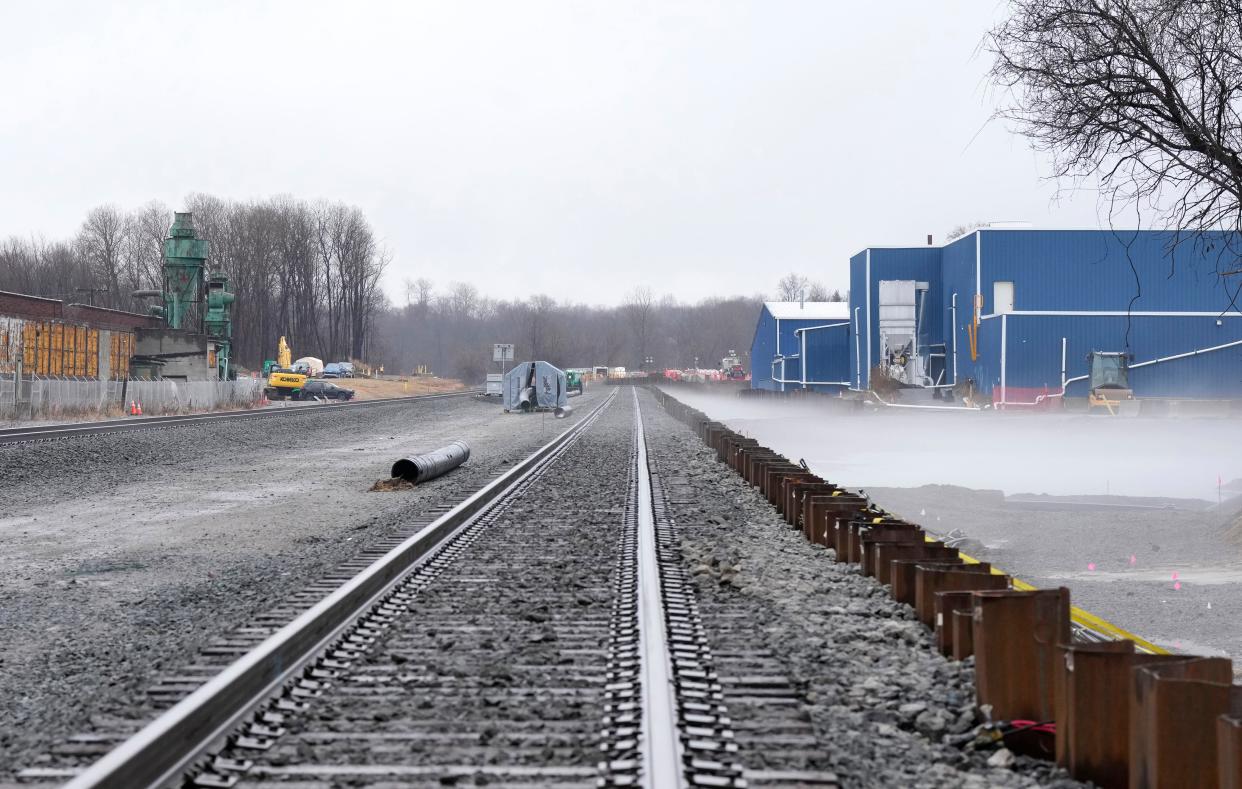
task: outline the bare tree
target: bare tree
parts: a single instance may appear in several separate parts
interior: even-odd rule
[[[799,274],[792,272],[782,278],[778,283],[777,296],[777,301],[797,301],[804,300],[808,284],[807,278]]]
[[[1007,103],[1000,112],[1054,160],[1056,177],[1097,179],[1111,212],[1123,206],[1149,206],[1171,226],[1199,231],[1242,228],[1242,0],[1012,0],[1012,17],[990,32],[994,80],[1006,90]]]
[[[101,305],[116,308],[128,301],[128,289],[122,299],[122,285],[125,265],[124,256],[130,232],[130,221],[116,206],[107,205],[94,208],[88,214],[78,235],[77,244],[83,257],[98,279],[104,292]]]
[[[984,221],[974,221],[963,224],[956,225],[946,236],[946,241],[951,241],[966,235],[977,229],[987,226]]]
[[[627,296],[623,306],[623,310],[637,341],[637,355],[635,367],[644,368],[648,355],[648,344],[651,314],[655,299],[653,291],[649,287],[641,286],[632,290]]]
[[[831,301],[831,294],[825,286],[820,281],[809,281],[805,293],[805,300],[815,302]]]

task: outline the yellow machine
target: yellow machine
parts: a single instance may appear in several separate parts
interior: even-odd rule
[[[307,375],[290,371],[292,353],[283,335],[279,339],[277,358],[275,366],[271,367],[268,376],[267,385],[264,390],[267,397],[272,400],[286,399],[295,395],[306,385]]]
[[[269,375],[265,393],[269,399],[276,400],[293,396],[305,386],[308,377],[303,374],[274,370]]]

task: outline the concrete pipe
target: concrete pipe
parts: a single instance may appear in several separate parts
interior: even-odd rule
[[[393,478],[402,478],[413,483],[422,483],[440,476],[461,465],[468,460],[471,448],[463,441],[458,440],[432,452],[401,459],[394,463],[391,474]]]
[[[556,408],[554,414],[557,419],[565,418],[572,414],[573,408],[568,404],[564,406]]]

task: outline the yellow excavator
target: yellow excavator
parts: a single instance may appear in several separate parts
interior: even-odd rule
[[[274,364],[268,365],[268,374],[267,385],[264,390],[266,396],[272,400],[280,400],[295,397],[306,384],[307,376],[301,373],[294,372],[291,368],[292,362],[292,354],[285,337],[281,336],[279,340],[277,358]]]

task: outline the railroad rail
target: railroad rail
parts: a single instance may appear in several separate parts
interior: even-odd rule
[[[575,547],[549,542],[546,527],[522,538],[522,512],[539,512],[565,469],[558,464],[622,396],[614,389],[602,403],[547,445],[340,584],[309,608],[192,690],[184,686],[191,677],[172,678],[154,689],[176,703],[86,769],[43,766],[20,772],[21,780],[70,778],[69,789],[164,786],[183,782],[200,787],[230,787],[242,781],[347,780],[451,781],[471,777],[512,784],[670,787],[707,786],[838,786],[834,772],[780,767],[803,764],[807,736],[790,737],[808,725],[798,706],[798,693],[778,671],[756,666],[754,651],[743,647],[727,658],[737,676],[720,676],[679,541],[673,510],[655,458],[650,455],[638,391],[625,415],[613,407],[611,430],[628,427],[628,452],[616,438],[593,438],[611,460],[615,493],[597,506],[613,531],[592,535],[593,528],[571,520],[560,531]],[[514,613],[465,601],[470,583],[496,583],[505,572],[527,574],[552,587],[537,600],[536,634],[511,630]],[[539,657],[522,648],[504,659],[500,673],[534,679],[518,693],[520,707],[505,720],[505,698],[488,687],[496,641],[558,641],[552,656]],[[757,770],[743,768],[725,696],[731,692],[744,703],[776,703],[778,710],[754,717]],[[391,750],[389,743],[418,743],[431,763],[384,762],[373,749]],[[589,583],[548,573],[548,563],[566,559],[584,563]],[[466,657],[470,668],[435,667],[446,648]],[[390,715],[403,720],[393,729],[374,728]],[[600,598],[608,608],[581,608],[585,600]],[[592,552],[610,562],[590,565]],[[312,722],[333,720],[319,731]]]
[[[163,786],[187,774],[200,786],[231,786],[252,766],[245,760],[209,754],[222,746],[257,746],[281,734],[282,713],[304,710],[305,698],[319,696],[395,617],[408,610],[409,583],[416,587],[427,582],[418,572],[435,572],[453,559],[452,553],[484,527],[486,518],[555,462],[613,401],[611,396],[573,426],[394,549],[299,616],[69,782],[71,789],[132,789]]]
[[[159,429],[191,425],[244,420],[316,412],[327,412],[468,396],[478,394],[478,388],[464,391],[383,399],[299,405],[292,407],[272,407],[197,414],[127,418],[78,423],[64,423],[49,425],[0,429],[0,445],[60,440],[92,435]]]

